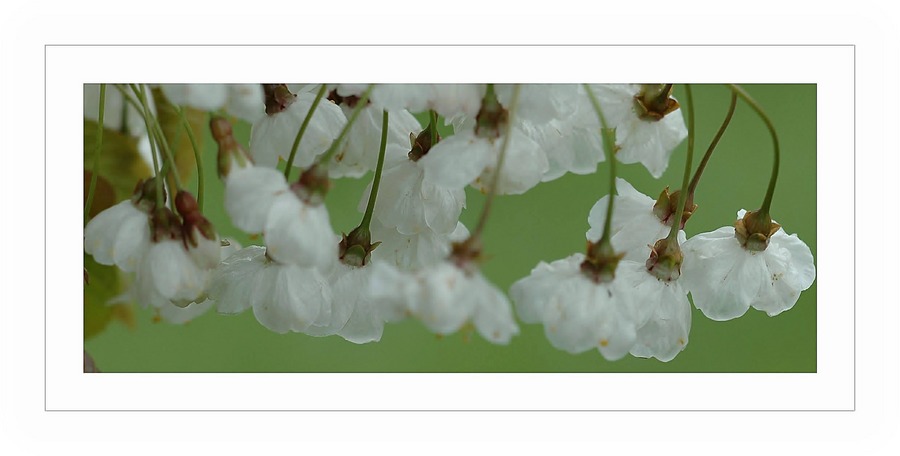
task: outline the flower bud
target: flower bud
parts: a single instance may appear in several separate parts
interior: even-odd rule
[[[219,177],[222,178],[229,176],[233,163],[237,163],[239,167],[244,167],[253,162],[248,154],[238,142],[234,139],[232,127],[229,121],[223,117],[213,116],[210,122],[210,128],[212,135],[218,146],[217,164]]]

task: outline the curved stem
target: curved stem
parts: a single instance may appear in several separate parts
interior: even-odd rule
[[[175,106],[181,120],[183,126],[186,131],[194,153],[197,168],[198,182],[198,190],[197,194],[198,210],[202,213],[203,209],[205,181],[203,170],[201,153],[198,146],[191,126],[182,108]]]
[[[688,192],[689,196],[693,196],[702,174],[709,160],[719,141],[730,123],[734,113],[736,105],[737,96],[733,91],[729,108],[725,118],[700,163],[691,181]]]
[[[171,162],[170,172],[173,177],[176,189],[180,191],[184,188],[179,175],[173,154],[166,138],[157,119],[149,110],[149,102],[146,95],[145,85],[140,85],[139,89],[136,85],[131,84],[132,89],[138,97],[140,102],[144,109],[145,115],[145,120],[148,124],[148,135],[155,135],[159,144],[159,148],[163,150],[167,162]]]
[[[517,109],[521,85],[516,84],[513,91],[508,112],[506,129],[503,141],[491,183],[480,218],[476,227],[466,242],[470,245],[475,245],[476,241],[480,238],[489,215],[492,204],[495,197],[500,175],[502,171],[510,141],[514,117]],[[488,85],[490,91],[492,86]]]
[[[777,134],[774,125],[758,103],[741,87],[735,84],[728,84],[732,91],[742,98],[761,118],[770,132],[773,141],[774,153],[774,161],[770,180],[764,200],[761,207],[758,211],[760,215],[768,215],[773,195],[777,180],[780,163],[780,149]]]
[[[102,143],[104,128],[105,100],[106,94],[106,84],[100,84],[100,93],[98,119],[97,138],[94,160],[92,168],[92,174],[84,210],[84,221],[87,222],[92,204],[99,173],[100,156],[102,149]]]
[[[369,229],[370,223],[373,213],[382,175],[385,156],[388,132],[389,115],[387,110],[383,111],[381,140],[378,159],[373,180],[372,188],[369,197],[365,213],[360,226],[367,230]]]
[[[688,188],[691,172],[695,133],[694,110],[691,86],[690,84],[685,84],[688,125],[688,134],[687,155],[683,177],[682,189]],[[670,232],[667,238],[668,244],[671,248],[677,248],[677,235],[680,230],[683,214],[688,192],[682,191],[679,194],[678,204]]]
[[[288,160],[287,160],[284,172],[285,180],[288,181],[295,157],[299,147],[300,143],[317,107],[324,96],[326,92],[326,85],[322,84],[303,121],[294,141]]]
[[[159,163],[157,140],[154,136],[151,118],[148,105],[140,94],[145,94],[144,86],[142,85],[138,88],[132,84],[131,87],[141,101],[140,105],[136,106],[143,115],[151,150],[151,155],[153,163],[155,176],[156,196],[156,209],[164,208],[163,191],[163,175]],[[134,103],[127,94],[121,87],[120,90],[126,99]]]
[[[374,84],[370,84],[364,93],[360,97],[347,122],[344,126],[339,135],[332,143],[328,150],[321,156],[318,162],[322,167],[327,167],[331,159],[340,147],[340,145],[348,133],[350,129],[355,122],[362,110],[366,106],[369,97],[374,87]]]
[[[613,130],[609,128],[606,120],[598,100],[588,84],[583,85],[589,97],[593,108],[599,119],[602,128],[601,135],[604,147],[608,151],[610,158],[609,193],[609,200],[603,232],[600,239],[597,243],[602,245],[609,242],[611,229],[611,222],[613,214],[616,169],[615,142],[613,136]]]

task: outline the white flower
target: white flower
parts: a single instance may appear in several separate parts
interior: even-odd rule
[[[668,166],[669,158],[677,145],[688,136],[680,109],[669,113],[659,120],[646,120],[639,117],[635,104],[635,96],[641,92],[641,86],[636,84],[615,84],[611,85],[592,85],[592,89],[600,102],[602,110],[610,127],[616,129],[616,145],[620,148],[615,156],[623,163],[642,163],[654,177],[659,178]]]
[[[188,106],[204,111],[212,111],[220,108],[226,103],[229,94],[226,85],[222,84],[160,84],[159,86],[165,97],[169,102],[175,105]]]
[[[334,178],[345,177],[361,177],[367,172],[375,170],[379,153],[383,110],[370,105],[362,109],[357,119],[348,132],[346,141],[334,156],[328,170],[329,176]],[[407,154],[410,149],[410,134],[421,132],[421,125],[407,110],[395,110],[389,112],[389,123],[385,159],[385,168],[401,160],[407,159]],[[345,115],[349,118],[353,109],[348,106],[340,105]]]
[[[333,297],[332,318],[332,328],[336,328],[335,332],[348,341],[359,344],[379,341],[382,335],[385,321],[377,311],[373,300],[368,291],[372,270],[370,266],[357,267],[341,264],[330,279]]]
[[[182,239],[164,239],[151,245],[137,265],[134,285],[136,293],[136,299],[140,305],[161,308],[169,305],[186,306],[205,297],[210,271],[197,264],[189,253]]]
[[[251,130],[250,153],[257,164],[274,168],[280,159],[286,161],[289,157],[294,142],[304,120],[315,98],[314,94],[308,92],[298,93],[292,103],[282,112],[261,117],[254,123]],[[325,152],[336,138],[347,121],[340,107],[323,98],[318,105],[305,131],[292,166],[305,169],[314,163],[316,157]]]
[[[316,269],[275,262],[266,258],[264,247],[251,246],[237,252],[226,259],[213,275],[209,295],[216,303],[219,312],[227,314],[238,313],[250,308],[259,322],[268,329],[278,333],[315,331],[317,327],[327,327],[331,322],[332,295],[327,282]]]
[[[212,299],[206,299],[201,302],[195,302],[185,307],[173,305],[165,305],[158,309],[159,316],[165,321],[174,324],[183,324],[195,319],[216,305]],[[240,244],[232,240],[227,240],[224,242],[218,243],[217,252],[220,260],[224,260],[234,253],[241,249]]]
[[[130,199],[121,202],[101,212],[91,219],[85,228],[84,235],[84,246],[85,252],[93,256],[99,264],[108,265],[115,265],[125,272],[131,272],[135,270],[141,258],[149,248],[151,243],[150,220],[149,213],[135,206]]]
[[[580,94],[579,85],[575,84],[520,84],[520,95],[516,117],[538,124],[543,124],[553,120],[565,119],[571,116],[576,110]],[[498,99],[504,106],[509,106],[515,84],[496,84],[494,88]]]
[[[771,317],[793,307],[801,292],[809,288],[815,279],[816,273],[813,256],[808,246],[794,234],[788,236],[781,227],[770,237],[768,247],[762,251],[753,251],[743,248],[735,235],[734,226],[727,226],[708,233],[697,234],[683,245],[684,256],[683,279],[696,307],[713,320],[728,320],[741,316],[751,307],[765,312]],[[740,210],[737,219],[742,219],[747,211]]]
[[[439,186],[452,189],[460,189],[471,183],[477,189],[486,192],[492,181],[503,140],[502,135],[496,138],[485,138],[477,136],[474,131],[474,121],[468,121],[459,132],[433,146],[428,153],[419,160],[425,171],[425,179]],[[496,190],[497,194],[521,194],[537,185],[550,167],[546,156],[538,144],[526,135],[519,128],[513,127],[511,133],[510,142]]]
[[[384,168],[378,195],[373,214],[384,226],[395,227],[401,234],[413,234],[431,231],[440,234],[448,234],[455,229],[461,212],[465,205],[465,192],[462,187],[446,187],[437,185],[427,177],[425,169],[422,165],[424,157],[417,161],[406,158],[397,162],[393,166]],[[365,211],[372,185],[371,183],[362,196],[359,206],[360,211]]]
[[[403,109],[416,113],[431,110],[435,111],[446,119],[450,119],[462,115],[473,118],[478,114],[485,91],[485,85],[481,84],[378,84],[374,88],[370,97],[374,105],[380,109],[394,110]]]
[[[591,174],[597,171],[597,164],[605,160],[601,137],[597,127],[586,127],[580,126],[571,121],[553,119],[544,123],[534,123],[524,120],[517,122],[517,126],[529,137],[537,143],[544,152],[548,160],[548,169],[541,178],[541,182],[548,182],[558,178],[567,172],[578,174]]]
[[[383,226],[377,219],[373,219],[370,228],[373,241],[380,241],[381,243],[371,254],[372,262],[386,262],[402,270],[410,271],[433,265],[445,259],[450,254],[452,242],[460,242],[469,237],[469,232],[462,223],[457,222],[456,227],[453,231],[447,234],[438,234],[428,229],[414,234],[402,234],[395,228]]]
[[[470,322],[485,339],[498,344],[507,344],[513,335],[519,332],[512,315],[509,301],[501,291],[485,280],[479,271],[465,271],[448,260],[413,273],[404,273],[385,263],[372,264],[373,270],[369,290],[379,309],[379,313],[389,322],[410,315],[420,320],[433,332],[444,335],[454,333]]]
[[[263,167],[256,167],[251,165],[242,168],[234,165],[225,180],[224,204],[226,211],[236,227],[249,233],[259,233],[263,232],[270,209],[278,196],[291,191],[282,173],[276,169]]]
[[[332,229],[327,208],[322,204],[310,204],[299,199],[294,192],[288,191],[277,196],[269,208],[263,232],[270,257],[282,263],[289,263],[305,267],[317,267],[326,272],[330,270],[338,257],[338,245],[340,240]]]
[[[223,109],[230,114],[251,124],[265,115],[265,98],[264,91],[261,84],[227,84],[228,92],[228,96]]]
[[[581,254],[574,254],[564,259],[555,261],[550,264],[542,262],[536,266],[528,277],[521,279],[511,286],[510,295],[516,306],[517,313],[525,323],[543,323],[546,336],[554,347],[573,353],[579,353],[595,348],[608,360],[618,360],[630,351],[636,340],[636,324],[632,315],[634,303],[631,297],[631,290],[622,286],[623,280],[618,277],[609,283],[598,283],[586,276],[579,267],[586,257]]]
[[[677,280],[667,281],[659,279],[648,271],[643,263],[621,260],[616,271],[616,281],[621,281],[621,286],[631,291],[634,304],[632,314],[637,324],[637,339],[630,352],[634,356],[644,358],[654,357],[664,362],[670,361],[687,346],[691,325],[691,310],[686,291]]]
[[[251,123],[254,122],[265,114],[265,97],[263,88],[261,84],[160,84],[160,88],[171,104],[182,106],[186,106],[203,111],[223,110],[236,117]]]
[[[625,253],[625,259],[635,261],[646,261],[650,254],[650,247],[654,245],[657,240],[667,238],[672,227],[662,222],[653,211],[655,200],[641,193],[623,179],[617,178],[612,220],[611,225],[610,241],[617,252]],[[587,240],[596,241],[601,237],[604,227],[609,200],[609,194],[598,200],[590,210],[588,220],[590,227],[586,234]],[[685,238],[684,230],[680,230],[678,234],[679,244],[684,242]]]

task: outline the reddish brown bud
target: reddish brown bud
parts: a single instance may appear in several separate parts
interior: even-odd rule
[[[285,84],[262,84],[263,86],[265,96],[266,114],[272,116],[285,110],[296,100],[296,95],[290,92],[290,91]]]

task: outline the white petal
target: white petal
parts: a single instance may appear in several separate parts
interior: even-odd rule
[[[219,313],[228,314],[238,314],[251,306],[251,298],[257,287],[257,282],[262,276],[262,272],[267,261],[265,257],[265,247],[255,246],[250,246],[236,252],[224,260],[213,273],[209,292],[210,298],[215,301]]]
[[[324,271],[330,270],[337,258],[339,241],[331,228],[327,210],[324,205],[310,205],[300,201],[293,193],[286,193],[279,196],[272,205],[267,218],[264,233],[269,256],[277,261],[305,267],[316,267]]]
[[[285,111],[258,119],[251,130],[251,154],[255,162],[261,165],[274,168],[280,160],[288,160],[296,136],[316,96],[311,93],[300,93],[292,104]],[[337,137],[346,121],[345,117],[340,107],[326,100],[322,100],[318,105],[305,131],[293,163],[293,167],[306,168],[312,164],[317,156],[323,153]]]
[[[460,132],[440,142],[431,148],[428,153],[418,161],[425,171],[425,179],[439,186],[454,189],[461,189],[476,179],[490,163],[496,163],[496,154],[493,145],[487,140],[475,137],[472,132]]]
[[[283,333],[290,331],[301,332],[305,330],[322,317],[330,318],[330,312],[326,315],[322,315],[323,308],[330,309],[332,296],[326,280],[314,269],[271,263],[264,269],[262,278],[257,285],[252,303],[254,315],[261,324],[274,332]]]
[[[270,208],[278,195],[290,191],[282,173],[272,168],[258,167],[234,168],[225,181],[225,189],[224,202],[225,208],[235,226],[240,229],[250,233],[262,233]]]

